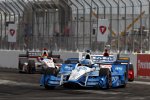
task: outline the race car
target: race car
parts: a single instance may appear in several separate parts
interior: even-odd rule
[[[80,63],[61,66],[59,71],[57,75],[52,73],[43,74],[40,82],[41,86],[43,86],[47,89],[54,89],[54,88],[59,86],[63,86],[67,88],[78,87],[90,87],[107,88],[105,89],[116,87],[120,87],[118,86],[124,87],[126,86],[128,79],[128,67],[129,65],[127,60],[119,60],[116,56],[112,55],[106,57],[102,55],[93,55],[87,54],[81,61],[80,59]]]
[[[61,86],[65,80],[66,81],[68,79],[71,72],[77,65],[78,67],[79,59],[80,58],[68,58],[68,59],[63,62],[65,63],[62,63],[61,67],[59,67],[60,69],[59,70],[53,69],[45,69],[45,73],[43,74],[41,78],[40,85],[45,87],[47,89],[53,89],[58,86]],[[56,73],[57,71],[57,75]]]
[[[38,61],[38,57],[41,57],[41,55],[43,51],[27,51],[26,54],[20,54],[19,56],[18,69],[20,73],[38,73],[36,72],[41,73],[43,69],[43,67],[41,63],[41,62]],[[53,58],[55,64],[59,66],[61,66],[61,64],[63,61],[64,60],[60,59],[60,55],[52,55],[52,52],[48,52],[48,57],[46,58],[50,59],[48,58]]]

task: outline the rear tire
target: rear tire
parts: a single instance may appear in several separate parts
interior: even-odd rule
[[[106,76],[107,82],[107,89],[112,87],[112,79],[110,70],[107,68],[101,68],[99,72],[99,76]]]
[[[28,73],[35,73],[36,70],[35,65],[35,61],[33,60],[29,60],[28,63]]]
[[[18,67],[19,73],[22,73],[23,68],[23,64],[19,59]]]
[[[125,88],[127,84],[126,82],[127,78],[127,73],[125,71],[124,75],[124,79],[125,83],[120,87]]]

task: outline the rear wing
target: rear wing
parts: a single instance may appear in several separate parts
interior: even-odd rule
[[[36,58],[41,56],[42,52],[40,51],[27,51],[26,54],[19,54],[19,58],[25,57],[30,58]],[[48,52],[48,58],[52,57],[53,58],[60,58],[60,55],[52,55],[52,52]]]
[[[101,55],[91,55],[91,60],[95,63],[111,63],[115,62],[117,57],[114,55],[105,56]]]

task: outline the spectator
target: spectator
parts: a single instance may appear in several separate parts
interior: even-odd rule
[[[105,49],[105,51],[103,55],[103,56],[107,56],[108,58],[109,54],[107,49]]]

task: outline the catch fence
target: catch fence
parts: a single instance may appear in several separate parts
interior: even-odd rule
[[[150,32],[149,34],[150,26],[150,0],[2,0],[0,3],[0,49],[12,49],[19,50],[28,49],[35,50],[45,48],[45,47],[51,50],[67,50],[77,51],[75,50],[83,51],[87,49],[90,49],[94,51],[103,51],[106,45],[110,45],[111,51],[118,52],[118,51],[123,52],[140,52],[144,53],[150,50]],[[101,19],[105,19],[109,21],[108,34],[107,41],[102,41],[97,38],[100,30],[99,27],[99,23],[101,23]]]

